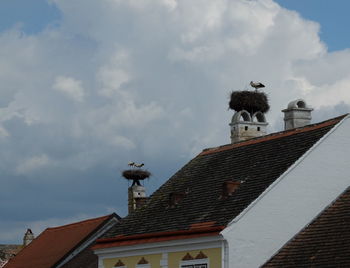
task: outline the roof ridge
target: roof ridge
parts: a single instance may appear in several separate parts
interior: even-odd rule
[[[109,218],[110,217],[115,214],[113,213],[111,214],[107,214],[109,215],[102,216],[95,218],[88,219],[77,222],[72,223],[60,226],[54,227],[49,227],[44,230],[49,230],[51,231],[63,229],[72,226],[84,224],[90,222],[96,221]]]
[[[296,134],[305,132],[324,127],[329,125],[338,123],[344,118],[350,114],[346,112],[346,114],[333,118],[327,120],[312,124],[297,128],[290,129],[272,133],[262,136],[243,141],[237,143],[231,144],[227,144],[215,147],[209,148],[204,149],[199,155],[205,155],[217,152],[228,150],[234,148],[262,142],[270,140],[284,137]]]

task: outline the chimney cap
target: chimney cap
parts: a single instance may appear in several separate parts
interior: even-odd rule
[[[283,112],[288,110],[297,109],[301,109],[308,110],[312,111],[314,109],[310,107],[309,107],[306,102],[306,101],[302,99],[298,99],[293,101],[292,101],[288,103],[287,109],[282,110]]]

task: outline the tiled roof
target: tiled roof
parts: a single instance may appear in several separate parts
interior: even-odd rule
[[[113,237],[119,235],[128,235],[183,230],[189,230],[191,225],[206,222],[213,222],[213,226],[225,226],[251,203],[272,183],[338,123],[345,117],[343,116],[319,123],[296,129],[280,132],[238,143],[205,150],[187,164],[174,175],[153,194],[147,204],[124,218],[119,225],[114,227],[107,233],[106,237]],[[236,181],[239,186],[233,193],[223,198],[222,192],[223,184],[228,181]],[[169,199],[172,193],[179,193],[182,197],[177,205],[169,204]]]
[[[99,249],[107,247],[126,246],[134,245],[138,244],[153,243],[158,242],[175,240],[184,239],[190,239],[202,237],[215,236],[219,234],[225,227],[215,226],[217,227],[213,227],[193,228],[189,230],[179,231],[165,232],[146,234],[144,234],[125,236],[122,235],[111,238],[99,239],[98,244],[94,245],[92,249]]]
[[[48,228],[44,231],[26,247],[19,252],[16,257],[11,260],[5,267],[8,268],[51,268],[76,248],[87,239],[101,227],[112,218],[116,216],[115,214],[87,220],[62,226],[53,228]]]
[[[348,188],[337,200],[326,209],[314,220],[281,249],[278,253],[267,262],[263,267],[320,267],[350,267],[350,188]]]

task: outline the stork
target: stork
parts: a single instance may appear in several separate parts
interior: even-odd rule
[[[135,163],[134,165],[135,167],[140,168],[144,166],[144,163],[139,164]]]
[[[250,84],[250,86],[255,88],[255,90],[256,92],[258,88],[262,88],[266,86],[264,85],[263,84],[259,82],[255,82],[251,81]]]

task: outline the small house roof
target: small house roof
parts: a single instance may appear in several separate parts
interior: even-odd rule
[[[6,268],[49,268],[53,267],[65,257],[90,237],[94,233],[112,218],[118,217],[115,213],[105,216],[86,220],[62,226],[52,228],[48,228],[44,231],[27,246],[20,251],[16,256],[7,263]]]

